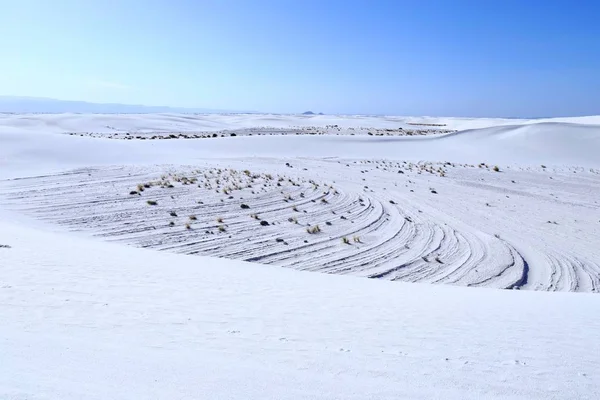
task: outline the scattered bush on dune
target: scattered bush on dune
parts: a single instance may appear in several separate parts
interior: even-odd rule
[[[316,225],[312,227],[307,227],[307,232],[310,234],[315,234],[321,232],[319,225]]]

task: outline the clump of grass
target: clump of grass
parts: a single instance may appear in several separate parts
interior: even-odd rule
[[[258,215],[256,214],[251,214],[250,217],[256,220],[259,220],[260,219]]]
[[[189,219],[193,221],[197,220],[197,219],[196,215],[191,215],[190,214]]]
[[[219,232],[225,232],[226,230],[226,229],[224,225],[219,225],[218,228]]]
[[[307,229],[307,232],[310,234],[315,234],[321,232],[319,225],[316,225],[312,227],[309,226]]]
[[[152,200],[148,200],[147,203],[148,205],[155,206],[158,204],[157,201]]]
[[[500,170],[498,166],[497,165],[493,167],[493,170],[496,172],[500,172]]]
[[[219,223],[223,223],[223,218],[219,217],[216,221]]]
[[[294,205],[292,208],[293,211],[298,212],[298,210],[297,206]]]
[[[138,192],[143,192],[144,190],[144,185],[142,184],[138,184],[136,187]]]
[[[353,241],[356,243],[361,243],[361,240],[359,236],[353,236]]]
[[[177,213],[173,211],[171,213],[170,211],[170,216],[175,217],[177,217]]]
[[[350,241],[347,237],[343,237],[342,240],[343,243],[346,244],[350,244]]]

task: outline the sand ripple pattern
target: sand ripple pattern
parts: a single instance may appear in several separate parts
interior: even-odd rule
[[[83,169],[64,174],[15,180],[3,186],[3,201],[31,216],[109,240],[159,250],[194,255],[215,256],[333,274],[346,274],[380,279],[513,289],[527,286],[529,267],[523,255],[500,237],[485,234],[461,223],[441,222],[437,215],[390,196],[383,198],[380,194],[354,191],[330,182],[319,182],[308,179],[229,169],[209,168],[173,171],[157,168],[114,167],[98,169]],[[548,264],[553,268],[546,290],[588,290],[598,287],[598,268],[575,259],[569,260],[549,254]],[[583,289],[578,282],[585,282]]]

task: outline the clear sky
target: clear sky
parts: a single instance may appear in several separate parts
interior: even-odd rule
[[[0,0],[0,95],[47,97],[70,100],[272,112],[305,112],[457,116],[492,116],[523,117],[600,114],[600,1],[476,0],[419,1],[285,0]]]

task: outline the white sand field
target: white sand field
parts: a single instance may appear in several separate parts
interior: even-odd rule
[[[226,114],[0,114],[0,399],[246,399],[250,398],[333,399],[600,399],[600,179],[600,116],[536,120],[361,116]]]

